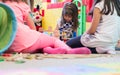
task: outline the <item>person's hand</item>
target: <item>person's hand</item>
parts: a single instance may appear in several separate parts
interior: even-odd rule
[[[44,31],[44,30],[41,26],[39,29],[39,32],[43,33]]]
[[[59,30],[54,30],[53,35],[54,33],[54,37],[59,38],[60,37],[60,33]]]
[[[120,41],[119,39],[116,47],[119,48],[120,48]]]

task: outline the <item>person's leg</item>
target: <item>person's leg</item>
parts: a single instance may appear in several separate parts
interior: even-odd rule
[[[96,51],[101,54],[101,53],[104,54],[116,54],[115,47],[115,45],[111,45],[113,46],[106,46],[96,47]]]
[[[88,48],[74,48],[73,49],[67,45],[65,42],[62,41],[53,37],[52,38],[51,37],[47,37],[52,39],[49,39],[49,41],[48,41],[49,43],[51,42],[53,46],[53,48],[48,46],[48,47],[43,48],[43,50],[45,53],[49,53],[49,54],[64,54],[64,53],[67,53],[67,54],[90,54],[91,52]],[[46,38],[46,37],[43,37]],[[52,40],[54,40],[52,41]],[[53,42],[54,41],[54,42]]]
[[[58,43],[56,43],[56,38],[50,36],[45,34],[41,34],[38,40],[30,47],[22,51],[22,52],[27,53],[31,53],[38,52],[35,50],[41,50],[41,49],[45,50],[48,49],[49,50],[48,53],[52,52],[50,53],[53,54],[59,54],[57,53],[61,54],[66,53],[66,49],[65,51],[62,47],[61,49],[61,46],[66,47],[62,45],[58,45]],[[68,48],[70,47],[68,46],[67,46]],[[44,52],[44,51],[43,50],[43,52]]]
[[[72,48],[85,47],[81,44],[80,40],[81,36],[79,36],[74,38],[73,38],[67,41],[66,44]]]
[[[54,48],[49,47],[43,48],[43,50],[45,53],[52,54],[91,54],[91,52],[88,48],[84,47],[78,48],[71,48],[68,46],[63,42],[57,39],[56,40]]]
[[[72,49],[62,41],[61,41],[58,39],[54,37],[49,36],[44,34],[41,34],[39,39],[38,40],[34,45],[29,48],[28,47],[29,51],[33,52],[35,50],[43,48],[43,52],[51,54],[63,54],[67,53],[72,54],[90,54],[91,53],[89,49],[81,48]]]
[[[90,49],[92,54],[97,54],[96,48],[94,48],[86,47]]]
[[[67,54],[91,54],[91,50],[89,48],[85,47],[81,47],[77,48],[73,48],[67,51]]]
[[[77,37],[71,39],[66,42],[66,44],[72,48],[75,48],[84,47],[86,46],[82,45],[81,40],[80,42],[81,36],[77,36]],[[96,55],[97,52],[95,48],[86,47],[89,48],[91,51],[91,53],[95,53]]]
[[[92,52],[86,47],[73,48],[69,47],[65,42],[61,41],[58,39],[56,39],[55,44],[56,49],[57,48],[61,48],[65,49],[67,54],[90,54]]]

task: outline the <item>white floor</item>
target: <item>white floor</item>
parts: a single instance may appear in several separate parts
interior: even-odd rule
[[[74,55],[75,58],[71,57],[71,55],[63,55],[64,58],[60,57],[62,58],[58,57],[52,57],[54,58],[50,57],[46,57],[42,59],[37,60],[35,59],[27,60],[29,59],[25,60],[27,62],[19,64],[14,62],[10,62],[4,61],[5,62],[0,62],[0,73],[2,72],[6,72],[18,70],[21,70],[34,69],[40,70],[53,67],[62,67],[60,66],[64,67],[66,66],[81,65],[96,64],[103,64],[116,63],[120,63],[120,52],[119,50],[118,54],[114,55],[97,55],[95,58],[94,54],[92,57],[87,56],[89,57],[84,57],[82,56],[78,57]]]

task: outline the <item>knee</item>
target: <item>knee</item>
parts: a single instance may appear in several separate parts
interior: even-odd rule
[[[70,40],[69,40],[65,43],[69,46],[71,46]]]
[[[72,40],[68,40],[66,43],[69,47],[73,48],[75,44],[76,43]]]

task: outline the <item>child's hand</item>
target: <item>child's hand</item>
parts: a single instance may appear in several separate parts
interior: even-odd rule
[[[120,40],[118,40],[117,47],[120,48]]]
[[[39,29],[39,32],[43,33],[44,31],[44,30],[41,26]]]
[[[53,31],[54,37],[59,38],[60,36],[59,30],[55,30],[54,33]]]

